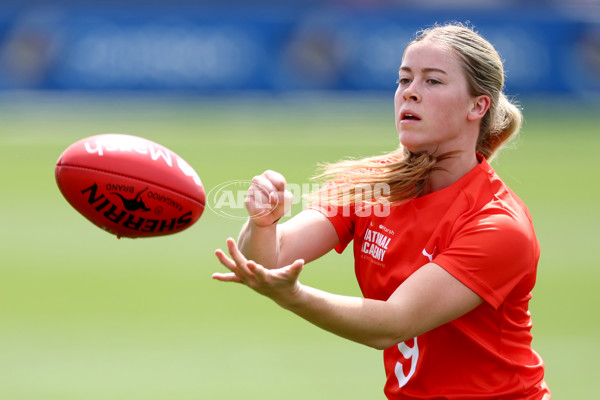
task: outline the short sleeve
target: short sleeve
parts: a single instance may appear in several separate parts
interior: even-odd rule
[[[341,254],[350,242],[353,240],[355,228],[356,215],[353,211],[354,207],[346,206],[340,206],[311,204],[309,208],[320,212],[328,218],[333,225],[339,238],[339,244],[335,247],[335,251]]]
[[[441,251],[433,261],[475,292],[495,308],[499,307],[513,289],[528,276],[535,276],[539,254],[539,245],[535,236],[531,222],[526,218],[520,219],[514,215],[507,212],[483,215],[468,222],[453,236],[447,248]]]

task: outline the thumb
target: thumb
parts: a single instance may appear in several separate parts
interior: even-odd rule
[[[287,190],[283,192],[283,206],[284,214],[287,214],[288,212],[291,208],[292,204],[294,204],[294,196],[292,192]]]
[[[290,277],[296,280],[297,280],[299,276],[302,271],[305,264],[305,262],[303,259],[300,259],[296,260],[291,264],[285,268]]]

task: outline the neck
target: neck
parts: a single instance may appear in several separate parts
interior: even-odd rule
[[[443,189],[453,184],[469,172],[479,163],[474,152],[460,152],[455,156],[444,159],[440,161],[436,164],[436,168],[440,168],[432,172],[426,185],[422,192],[421,196]]]

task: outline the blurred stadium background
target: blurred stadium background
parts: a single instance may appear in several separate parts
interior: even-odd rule
[[[29,1],[3,0],[0,4],[0,184],[0,399],[381,399],[384,376],[380,353],[342,340],[309,325],[240,287],[212,282],[209,275],[220,268],[212,253],[229,236],[236,236],[242,222],[206,211],[200,221],[185,233],[158,239],[118,240],[92,226],[67,205],[56,188],[52,171],[57,157],[72,142],[97,133],[116,132],[144,136],[176,151],[197,170],[208,190],[226,181],[248,179],[268,168],[282,171],[291,183],[304,184],[315,173],[317,163],[381,153],[396,146],[392,99],[402,51],[418,29],[449,21],[469,22],[495,45],[505,60],[507,92],[524,106],[525,122],[521,137],[494,162],[496,169],[531,208],[542,248],[538,282],[531,305],[534,324],[534,346],[546,361],[548,381],[556,399],[588,399],[597,397],[600,320],[598,316],[600,280],[598,186],[600,135],[600,4],[597,0],[461,1],[422,0],[418,2],[381,0],[193,1],[80,0]],[[338,293],[357,295],[350,254],[325,256],[302,274],[305,283]]]

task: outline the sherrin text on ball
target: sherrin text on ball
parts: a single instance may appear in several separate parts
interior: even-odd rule
[[[102,134],[82,139],[68,147],[58,159],[55,171],[55,175],[58,186],[65,199],[80,213],[95,225],[119,237],[151,237],[173,234],[188,228],[196,222],[203,213],[206,199],[203,185],[197,173],[185,160],[164,146],[144,138],[121,134]]]

